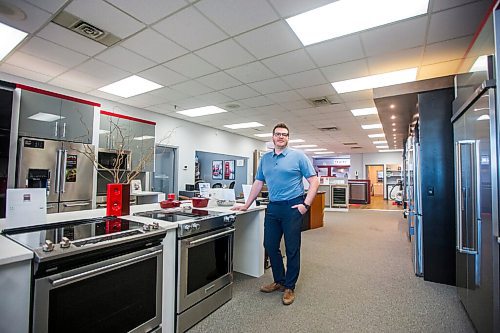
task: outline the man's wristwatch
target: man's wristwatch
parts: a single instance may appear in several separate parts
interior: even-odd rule
[[[308,211],[310,209],[310,205],[303,203],[303,205]]]

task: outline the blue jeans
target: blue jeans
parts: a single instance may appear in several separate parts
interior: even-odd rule
[[[297,208],[290,208],[294,205],[303,203],[303,197],[301,196],[290,200],[271,202],[267,207],[264,224],[264,246],[269,256],[273,274],[274,282],[278,283],[289,289],[295,289],[295,285],[299,275],[300,267],[300,255],[302,215]],[[287,262],[286,273],[282,256],[280,249],[280,244],[283,234],[285,242]]]

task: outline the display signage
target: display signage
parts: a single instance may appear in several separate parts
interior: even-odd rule
[[[350,158],[335,158],[337,159],[332,159],[332,164],[330,165],[337,166],[350,166]]]

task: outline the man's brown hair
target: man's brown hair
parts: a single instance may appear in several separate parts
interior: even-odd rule
[[[275,125],[273,129],[273,134],[275,133],[275,129],[278,128],[282,128],[287,129],[288,133],[290,132],[289,129],[285,123],[279,123]]]

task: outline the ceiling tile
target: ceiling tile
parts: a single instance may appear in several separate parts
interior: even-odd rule
[[[69,69],[67,67],[47,61],[25,53],[18,51],[11,55],[6,61],[8,63],[12,65],[43,74],[49,76],[56,76]]]
[[[333,82],[350,79],[366,76],[370,74],[368,69],[368,65],[366,59],[363,59],[335,65],[324,67],[320,69],[329,81]]]
[[[119,101],[124,98],[114,95],[110,94],[97,90],[92,90],[94,91],[87,92],[87,94],[104,99],[112,101]]]
[[[73,84],[86,87],[92,87],[93,89],[97,89],[102,87],[110,83],[108,78],[101,78],[93,75],[75,70],[70,70],[58,76],[57,79],[61,81],[73,82]]]
[[[250,63],[237,67],[226,70],[227,73],[236,78],[244,83],[249,83],[253,82],[268,79],[276,76],[260,62],[256,62]]]
[[[188,54],[168,62],[164,64],[169,68],[188,77],[193,78],[199,77],[208,74],[218,71],[216,67],[208,63],[194,54]]]
[[[424,45],[425,41],[428,17],[424,16],[409,20],[403,21],[393,24],[380,27],[364,32],[360,34],[364,49],[367,56],[371,56],[389,53],[394,51],[417,47]],[[386,37],[390,35],[390,39]]]
[[[297,90],[298,93],[305,98],[314,98],[328,96],[336,93],[335,92],[335,91],[331,84],[325,84],[323,85],[322,85],[310,87],[298,89]]]
[[[234,38],[238,41],[238,42],[255,56],[260,59],[295,50],[301,47],[301,43],[286,23],[280,21],[273,23],[251,31]]]
[[[232,101],[233,99],[222,94],[218,92],[212,92],[210,93],[198,96],[199,99],[203,101],[208,105],[219,105]]]
[[[369,68],[371,74],[375,74],[388,72],[415,67],[419,67],[422,57],[423,51],[423,47],[416,47],[418,48],[409,49],[373,57],[367,59]]]
[[[2,9],[0,12],[0,21],[3,23],[28,33],[32,33],[44,26],[51,15],[47,12],[36,7],[29,3],[23,1],[9,0],[2,0],[1,3]]]
[[[428,45],[425,50],[423,59],[422,64],[425,65],[442,62],[449,60],[461,59],[464,55],[464,53],[470,43],[472,36],[468,36],[463,38],[455,39]]]
[[[306,0],[308,1],[300,0],[269,0],[274,7],[279,12],[282,17],[288,17],[296,15],[322,6],[335,1],[336,0]]]
[[[95,87],[88,86],[80,84],[74,80],[67,80],[60,77],[58,77],[53,79],[48,82],[49,84],[53,85],[67,89],[84,93],[86,93],[95,89]]]
[[[262,60],[263,63],[275,73],[279,75],[283,75],[290,74],[307,70],[312,69],[316,67],[308,55],[302,48],[298,50],[292,51],[287,53],[266,59]]]
[[[282,103],[303,100],[303,97],[296,92],[292,90],[288,91],[286,91],[277,93],[273,93],[265,96],[276,103]]]
[[[147,24],[151,24],[171,14],[188,4],[183,0],[148,0],[147,5],[141,1],[129,0],[106,0],[139,20]]]
[[[198,78],[197,81],[215,90],[219,90],[236,86],[241,85],[241,82],[237,80],[225,73],[223,71],[211,74]]]
[[[434,12],[452,8],[453,7],[461,6],[462,5],[473,2],[477,1],[479,0],[433,0],[432,3],[432,11]],[[489,2],[489,0],[481,0],[484,2]]]
[[[271,7],[266,0],[203,0],[194,5],[206,16],[224,30],[228,34],[233,36],[252,29],[279,19]]]
[[[345,93],[339,94],[340,98],[345,102],[347,103],[348,102],[362,100],[373,99],[373,90],[371,89],[368,89],[360,91]]]
[[[24,0],[38,7],[51,13],[56,13],[64,4],[68,2],[68,0]],[[20,1],[15,1],[18,2]]]
[[[49,61],[55,63],[68,67],[72,67],[83,62],[89,58],[84,55],[68,49],[53,43],[37,37],[34,37],[31,39],[21,47],[21,51],[29,54]]]
[[[262,96],[253,97],[245,99],[240,100],[239,102],[240,102],[247,106],[252,107],[258,107],[262,106],[269,105],[273,104],[273,101],[272,101],[266,97],[261,95]]]
[[[164,87],[150,92],[150,94],[163,98],[167,101],[173,101],[182,100],[188,97],[188,94],[183,93],[179,91],[166,87]]]
[[[99,28],[106,30],[121,38],[127,37],[137,32],[145,27],[145,25],[109,4],[101,0],[73,0],[64,10]]]
[[[461,62],[461,60],[453,60],[455,61],[450,61],[432,64],[430,65],[422,66],[419,71],[418,76],[418,80],[421,80],[444,76],[456,74],[456,73]]]
[[[297,89],[311,86],[315,86],[328,83],[325,79],[320,71],[316,69],[311,70],[299,73],[283,76],[282,79],[291,87]]]
[[[240,46],[232,39],[228,39],[219,43],[209,46],[194,53],[208,62],[222,69],[225,69],[241,65],[255,60],[255,58],[249,53]]]
[[[260,94],[246,85],[240,85],[242,86],[234,87],[222,90],[219,92],[221,93],[236,100],[245,99],[245,98],[254,97],[259,95]]]
[[[0,64],[0,72],[9,74],[36,81],[40,82],[44,82],[48,81],[51,77],[51,76],[46,75],[30,70],[19,67],[7,63],[4,63]]]
[[[117,81],[126,77],[130,75],[130,74],[115,67],[109,65],[98,60],[90,59],[90,60],[74,68],[74,72],[84,73],[93,78],[103,81],[104,85]]]
[[[431,14],[427,43],[433,43],[464,36],[474,34],[478,28],[485,12],[489,6],[488,2],[480,2],[482,1],[470,4],[440,12]]]
[[[138,73],[136,74],[139,76],[165,86],[167,86],[189,80],[187,78],[161,65],[159,65],[154,67]]]
[[[361,41],[358,35],[352,35],[347,37],[339,38],[316,44],[306,47],[307,51],[318,66],[322,67],[330,65],[354,60],[364,58],[364,53],[361,45]]]
[[[121,43],[122,46],[158,63],[162,63],[187,53],[189,51],[169,40],[154,30],[146,29]]]
[[[108,49],[95,57],[96,58],[111,65],[132,73],[136,73],[151,67],[156,66],[154,62],[132,52],[120,46],[115,46]]]
[[[279,78],[275,78],[271,79],[250,83],[249,86],[263,94],[267,94],[284,91],[290,90],[290,86],[287,85],[284,81]]]
[[[300,109],[309,108],[311,107],[311,104],[304,99],[300,99],[302,100],[298,100],[287,102],[280,102],[280,105],[284,107],[285,109],[290,110],[296,110]]]
[[[53,23],[49,23],[48,25],[44,27],[41,31],[37,33],[38,36],[67,48],[75,51],[89,56],[93,56],[98,53],[106,49],[104,45],[94,41]]]
[[[177,84],[171,86],[172,89],[180,91],[190,96],[194,96],[207,93],[212,91],[214,89],[208,88],[208,87],[193,80],[189,81]]]
[[[172,40],[190,50],[196,50],[224,39],[228,36],[193,8],[189,7],[161,21],[153,26],[153,28]]]

